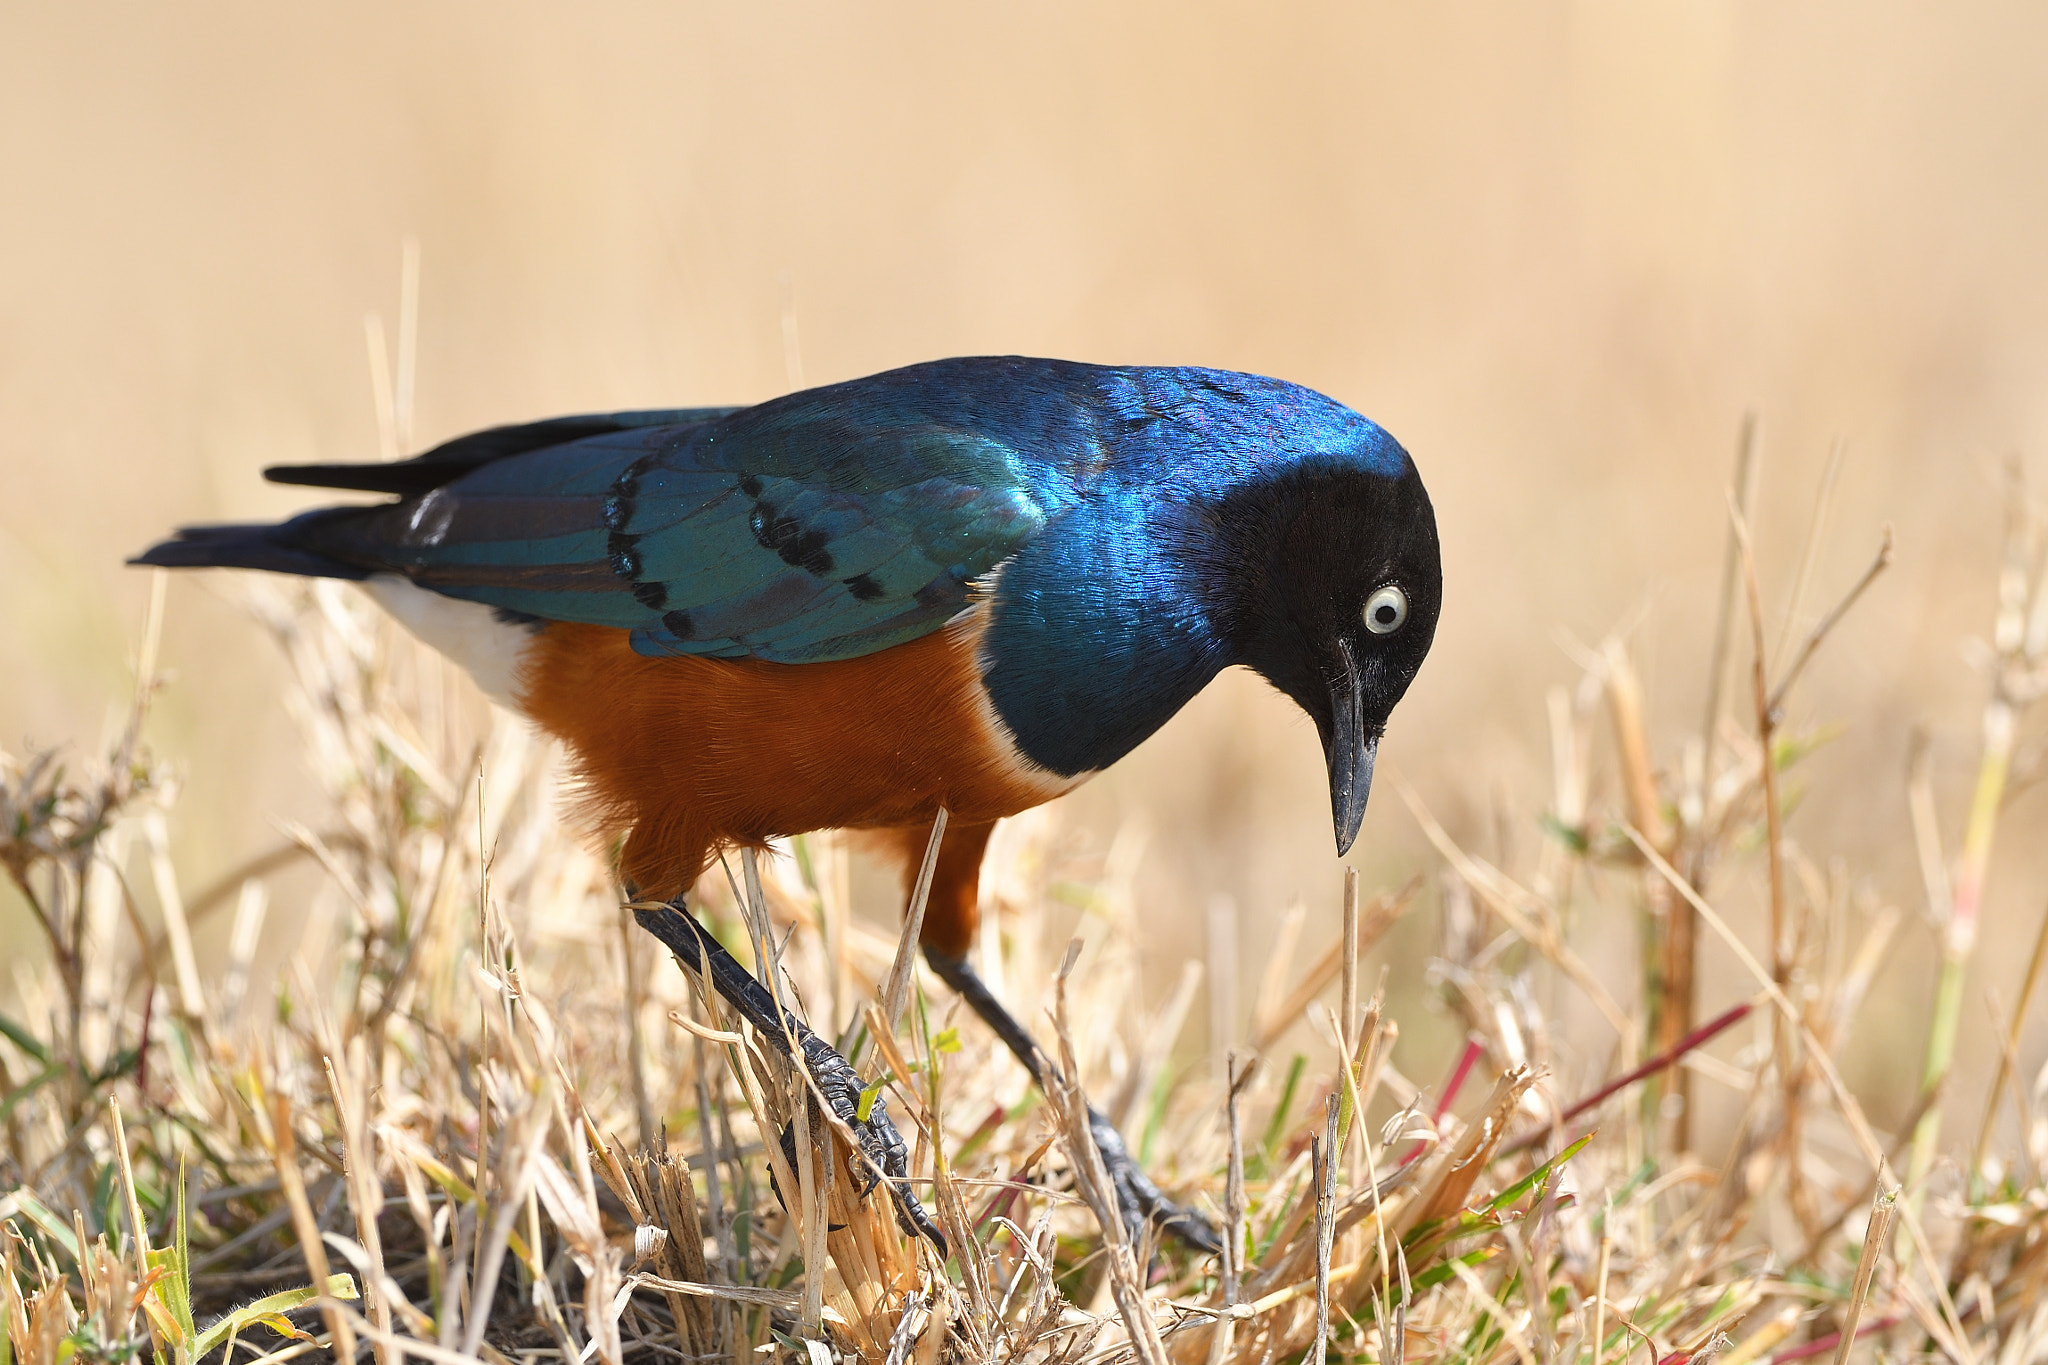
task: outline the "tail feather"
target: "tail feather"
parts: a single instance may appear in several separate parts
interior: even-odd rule
[[[218,567],[256,569],[297,575],[361,581],[371,576],[372,569],[338,560],[307,547],[300,538],[306,515],[281,524],[212,525],[181,528],[172,539],[160,543],[129,560],[129,564],[173,568]]]
[[[572,416],[493,428],[451,440],[423,454],[391,463],[332,463],[274,466],[263,471],[266,479],[275,483],[394,494],[404,496],[423,494],[503,458],[602,435],[658,427],[692,425],[731,413],[732,407],[655,410]]]

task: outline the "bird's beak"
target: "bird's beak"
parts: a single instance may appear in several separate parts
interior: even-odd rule
[[[1338,856],[1346,856],[1361,826],[1371,784],[1379,735],[1377,727],[1369,733],[1362,714],[1358,671],[1347,648],[1343,650],[1345,675],[1332,686],[1332,723],[1326,738],[1326,759],[1329,772]]]

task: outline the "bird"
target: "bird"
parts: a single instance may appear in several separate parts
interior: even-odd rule
[[[934,360],[747,405],[569,416],[479,431],[401,461],[286,465],[264,471],[272,482],[385,495],[385,502],[314,508],[280,523],[188,526],[130,562],[171,568],[228,567],[351,580],[497,698],[561,741],[575,770],[580,820],[611,846],[636,918],[778,1047],[801,1052],[827,1103],[853,1127],[873,1185],[886,1180],[906,1231],[945,1244],[909,1186],[903,1140],[856,1070],[724,950],[687,908],[689,889],[722,851],[827,828],[872,831],[914,872],[942,810],[945,821],[919,936],[925,957],[1044,1086],[1049,1061],[970,965],[980,863],[995,823],[1067,792],[1130,753],[1228,667],[1249,667],[1309,715],[1324,749],[1339,857],[1361,830],[1380,737],[1430,649],[1442,599],[1436,515],[1412,458],[1383,428],[1332,397],[1283,380],[1224,370],[993,356]],[[1099,1113],[1090,1127],[1133,1231],[1150,1223],[1200,1251],[1220,1247],[1209,1220],[1161,1193]]]

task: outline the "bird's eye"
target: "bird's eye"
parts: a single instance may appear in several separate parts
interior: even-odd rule
[[[1383,635],[1397,630],[1405,621],[1408,610],[1408,600],[1400,586],[1389,584],[1375,591],[1368,600],[1363,611],[1364,624],[1371,633]]]

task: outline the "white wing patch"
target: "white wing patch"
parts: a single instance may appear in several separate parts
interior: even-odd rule
[[[483,691],[500,704],[516,710],[521,666],[535,635],[526,627],[501,621],[490,606],[442,596],[395,574],[376,574],[360,584],[378,604],[420,640],[465,669]]]

